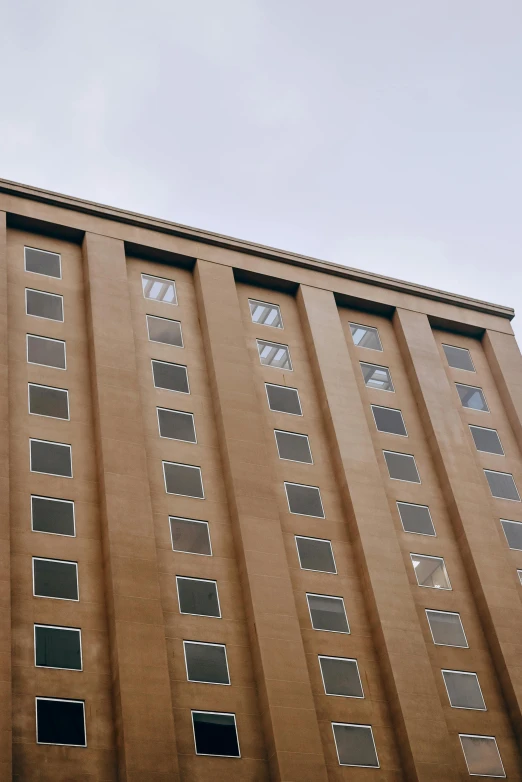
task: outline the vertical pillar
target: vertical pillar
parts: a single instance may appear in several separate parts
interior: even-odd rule
[[[338,482],[344,499],[354,551],[363,582],[371,624],[402,757],[406,779],[417,782],[451,781],[459,778],[444,717],[389,507],[334,296],[332,292],[301,285],[297,297],[330,442]]]
[[[491,502],[484,478],[476,462],[456,404],[456,395],[448,380],[427,316],[413,311],[397,309],[394,323],[424,425],[447,504],[450,511],[461,553],[478,607],[485,626],[485,631],[518,741],[522,740],[522,643],[520,639],[522,628],[522,606],[518,597],[516,578],[495,524]],[[500,350],[497,355],[503,363],[506,356]],[[514,372],[512,391],[517,395]]]
[[[250,355],[246,347],[235,283],[231,268],[199,260],[196,265],[195,282],[221,449],[226,489],[233,526],[256,678],[272,779],[276,782],[326,782],[327,775],[302,639],[292,589],[274,490],[274,477],[268,466],[263,423],[253,378]]]
[[[84,242],[84,263],[92,378],[92,383],[107,604],[120,782],[174,782],[179,779],[167,655],[147,468],[125,256],[123,242],[100,235],[86,234]]]

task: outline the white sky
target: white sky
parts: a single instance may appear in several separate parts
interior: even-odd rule
[[[6,178],[508,305],[522,310],[521,215],[522,151],[522,5],[519,0],[248,0],[113,0],[78,2],[67,0],[0,0],[0,176]]]

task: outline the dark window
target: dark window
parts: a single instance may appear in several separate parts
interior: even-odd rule
[[[152,364],[153,378],[155,387],[168,390],[187,394],[190,393],[187,368],[186,366],[153,360]]]
[[[49,498],[37,496],[31,496],[32,531],[71,536],[75,536],[75,528],[74,505],[72,501]]]
[[[85,713],[84,701],[55,699],[37,697],[36,702],[37,744],[52,744],[70,746],[86,746]]]
[[[143,294],[145,298],[164,303],[177,304],[176,288],[174,281],[145,274],[141,274]]]
[[[178,321],[147,315],[147,323],[149,336],[149,340],[174,346],[183,347],[183,341],[181,327],[181,323]]]
[[[46,338],[39,336],[27,334],[27,361],[30,363],[64,369],[66,368],[66,343],[63,341]]]
[[[426,609],[426,614],[435,645],[442,645],[468,648],[468,645],[461,619],[458,613],[449,612]]]
[[[443,347],[449,366],[456,368],[474,372],[475,370],[469,350],[443,344]]]
[[[503,499],[515,501],[520,501],[520,497],[512,475],[508,473],[506,473],[488,470],[484,470],[485,475],[487,480],[493,497]]]
[[[216,617],[221,617],[217,586],[216,582],[211,580],[190,578],[177,576],[177,584],[180,613]]]
[[[210,540],[208,522],[175,517],[170,517],[170,521],[172,544],[173,551],[205,555],[212,555]]]
[[[360,325],[361,324],[350,323],[350,328],[354,344],[358,346],[380,351],[383,350],[379,335],[377,328]]]
[[[34,596],[79,601],[78,589],[77,563],[68,561],[45,559],[33,557],[33,570],[34,592]]]
[[[280,430],[275,430],[275,435],[279,456],[282,459],[312,464],[312,460],[308,437],[305,435],[282,431]]]
[[[479,683],[476,673],[450,670],[442,670],[442,674],[447,691],[450,704],[453,708],[458,708],[480,710],[486,710],[486,708]]]
[[[281,329],[283,328],[283,324],[279,306],[255,300],[249,299],[249,304],[252,321],[258,324],[270,326]]]
[[[201,471],[199,467],[175,463],[163,462],[166,491],[168,493],[202,499],[204,498],[204,491],[202,481]]]
[[[35,625],[35,666],[75,670],[82,670],[81,639],[82,632],[78,629],[43,625]]]
[[[475,444],[478,451],[501,455],[505,455],[498,435],[496,430],[487,428],[470,425],[470,430]]]
[[[522,522],[519,522],[501,519],[501,524],[507,540],[509,547],[514,550],[522,550]]]
[[[65,477],[72,478],[72,454],[70,445],[45,441],[30,439],[30,461],[31,471],[36,472]]]
[[[52,252],[45,251],[33,248],[25,247],[25,271],[61,279],[61,258],[59,254]]]
[[[69,420],[69,413],[68,390],[28,383],[29,395],[29,412],[33,414]]]
[[[302,411],[299,396],[297,389],[293,388],[265,383],[269,407],[273,411],[302,416]]]
[[[339,763],[341,765],[378,768],[379,764],[371,726],[367,725],[348,724],[340,723],[332,723]]]
[[[355,659],[333,657],[319,656],[319,661],[321,669],[325,693],[331,695],[349,697],[363,698],[364,696],[357,663]]]
[[[313,628],[316,630],[323,630],[333,632],[346,633],[350,632],[345,610],[344,602],[342,598],[322,595],[311,594],[307,594],[307,599]]]
[[[429,508],[426,506],[402,502],[397,502],[402,525],[405,531],[411,533],[434,536],[436,533],[432,521]]]
[[[221,644],[214,644],[188,641],[184,641],[184,646],[187,675],[189,681],[213,684],[219,684],[226,685],[230,684],[226,652],[226,647]]]
[[[308,537],[296,536],[296,542],[301,569],[323,572],[337,573],[331,543],[329,540],[310,538]]]
[[[196,754],[201,755],[208,755],[228,757],[240,757],[240,752],[236,726],[235,715],[227,713],[203,712],[192,711],[192,716]]]
[[[414,457],[410,455],[396,452],[384,451],[384,455],[388,469],[390,478],[409,482],[420,483],[420,478],[417,469]]]
[[[31,289],[26,289],[26,314],[38,317],[63,322],[63,296]]]
[[[291,513],[301,515],[324,518],[324,512],[319,489],[316,487],[284,482],[289,508]]]
[[[391,392],[394,392],[394,387],[392,381],[390,372],[388,368],[383,366],[375,365],[364,362],[360,362],[361,369],[363,374],[365,385],[368,387]]]
[[[456,387],[463,407],[480,411],[489,412],[489,409],[485,397],[481,388],[457,383]]]
[[[259,339],[256,341],[261,364],[268,366],[284,369],[291,371],[292,365],[288,346]]]
[[[382,432],[405,436],[407,436],[407,433],[402,414],[400,410],[374,405],[372,405],[372,410],[377,429]]]
[[[189,442],[196,443],[196,435],[194,423],[194,416],[190,413],[162,408],[157,408],[159,432],[161,437]]]
[[[468,769],[469,775],[481,776],[498,777],[505,778],[506,776],[495,738],[491,736],[476,735],[470,734],[458,734]]]

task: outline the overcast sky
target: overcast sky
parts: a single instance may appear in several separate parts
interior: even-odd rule
[[[0,0],[0,177],[6,178],[511,306],[522,312],[521,213],[522,154],[522,3],[518,0],[149,0],[71,2],[67,0]],[[522,342],[521,316],[514,323]]]

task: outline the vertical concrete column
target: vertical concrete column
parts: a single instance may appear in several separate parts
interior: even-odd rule
[[[108,617],[120,782],[172,782],[179,779],[168,666],[146,457],[124,247],[122,241],[87,233],[84,242],[84,267],[91,360],[92,382]]]
[[[332,292],[301,285],[297,297],[329,437],[338,481],[346,507],[351,539],[363,582],[376,647],[381,660],[383,675],[407,779],[422,782],[459,779],[444,717],[393,522],[335,300]]]
[[[272,779],[276,782],[320,782],[327,779],[327,775],[304,650],[289,573],[274,490],[274,479],[266,452],[264,429],[249,353],[245,341],[236,287],[231,268],[199,260],[196,265],[195,278],[203,336],[216,415],[227,494],[233,526],[259,697]]]
[[[413,311],[397,309],[394,320],[396,331],[425,428],[466,569],[479,610],[514,728],[519,742],[522,738],[521,706],[522,702],[522,605],[518,597],[516,577],[498,533],[484,476],[475,459],[456,402],[456,395],[448,380],[427,316]],[[512,392],[517,395],[514,373]],[[503,363],[505,357],[500,350],[498,355]]]
[[[508,419],[518,441],[519,446],[522,451],[522,357],[515,337],[511,334],[503,333],[491,330],[487,330],[484,335],[482,343],[490,368],[496,382]]]

